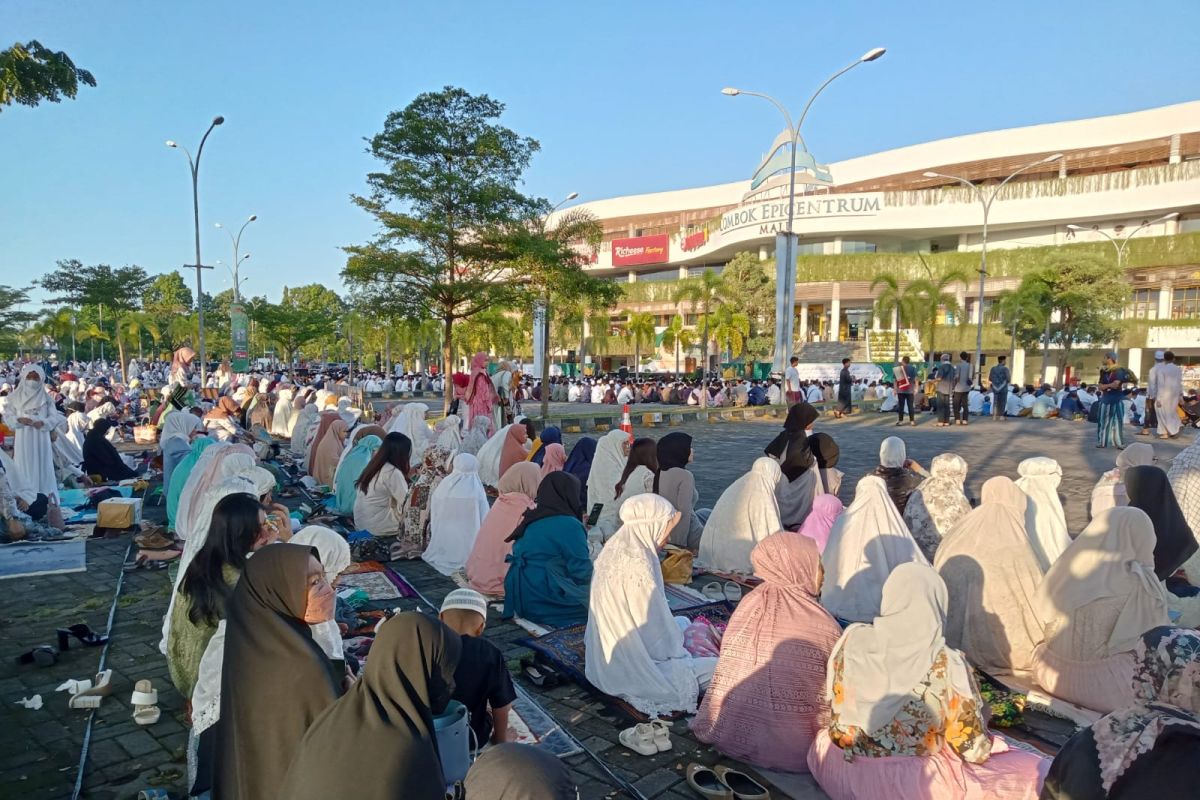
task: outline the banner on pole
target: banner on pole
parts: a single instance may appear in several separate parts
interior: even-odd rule
[[[232,349],[231,369],[235,372],[247,372],[249,367],[249,320],[242,305],[233,303],[230,308],[231,335]]]

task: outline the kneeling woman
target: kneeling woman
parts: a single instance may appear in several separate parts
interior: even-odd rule
[[[586,622],[588,613],[588,592],[593,573],[582,516],[579,483],[571,474],[556,471],[543,479],[538,488],[535,508],[528,510],[508,540],[514,541],[508,573],[505,578],[505,619],[517,615],[536,623],[556,627],[565,627]]]
[[[947,600],[946,587],[932,567],[910,562],[896,567],[884,586],[881,612],[871,625],[858,624],[848,627],[829,659],[826,694],[832,712],[829,727],[819,733],[808,754],[808,764],[815,779],[833,800],[876,797],[959,799],[985,797],[995,800],[1032,800],[1037,797],[1042,775],[1048,763],[1036,754],[1009,750],[1002,740],[993,739],[986,730],[985,708],[963,654],[947,646],[943,637]]]
[[[596,561],[596,571],[591,585],[590,610],[585,637],[586,677],[598,690],[624,699],[639,711],[653,718],[675,712],[695,713],[699,691],[708,685],[718,660],[713,657],[694,657],[685,649],[683,631],[668,607],[658,556],[680,516],[667,500],[653,493],[630,497],[620,508],[622,527],[607,543]]]

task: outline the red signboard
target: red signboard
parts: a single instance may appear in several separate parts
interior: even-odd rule
[[[664,263],[669,260],[669,236],[665,234],[613,240],[612,245],[612,262],[614,266],[628,266],[649,264]]]
[[[684,237],[682,242],[681,249],[686,252],[694,250],[706,244],[708,238],[708,234],[707,230],[702,230]]]

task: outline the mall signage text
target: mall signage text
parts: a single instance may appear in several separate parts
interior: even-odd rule
[[[878,215],[884,208],[884,193],[875,193],[835,194],[799,197],[793,198],[795,219],[866,217]],[[725,213],[721,216],[720,231],[723,233],[748,227],[759,226],[759,233],[773,233],[785,230],[788,213],[788,201],[780,199],[753,203],[741,206]]]

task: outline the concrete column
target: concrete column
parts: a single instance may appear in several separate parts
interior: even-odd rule
[[[843,238],[840,236],[836,236],[831,243],[827,243],[826,248],[826,253],[833,254],[843,254]]]
[[[1127,367],[1141,382],[1143,379],[1142,362],[1143,352],[1143,348],[1129,348],[1127,358]]]
[[[628,282],[633,283],[637,281],[637,273],[631,270],[628,273]]]
[[[764,261],[768,260],[772,257],[771,255],[770,248],[766,245],[760,245],[758,253],[759,259],[760,261]]]
[[[1169,278],[1161,283],[1157,312],[1158,319],[1170,319],[1172,303],[1173,283]]]
[[[802,300],[800,305],[799,326],[799,339],[803,342],[808,342],[808,323],[809,305],[807,300]]]
[[[1012,373],[1011,386],[1023,385],[1026,383],[1025,374],[1026,351],[1022,348],[1018,348],[1013,352],[1012,364],[1010,365]]]
[[[841,312],[840,289],[840,282],[834,282],[833,287],[831,305],[830,328],[828,332],[828,340],[832,342],[840,341],[840,320]]]
[[[688,266],[680,265],[678,276],[680,280],[685,280],[688,276]]]

